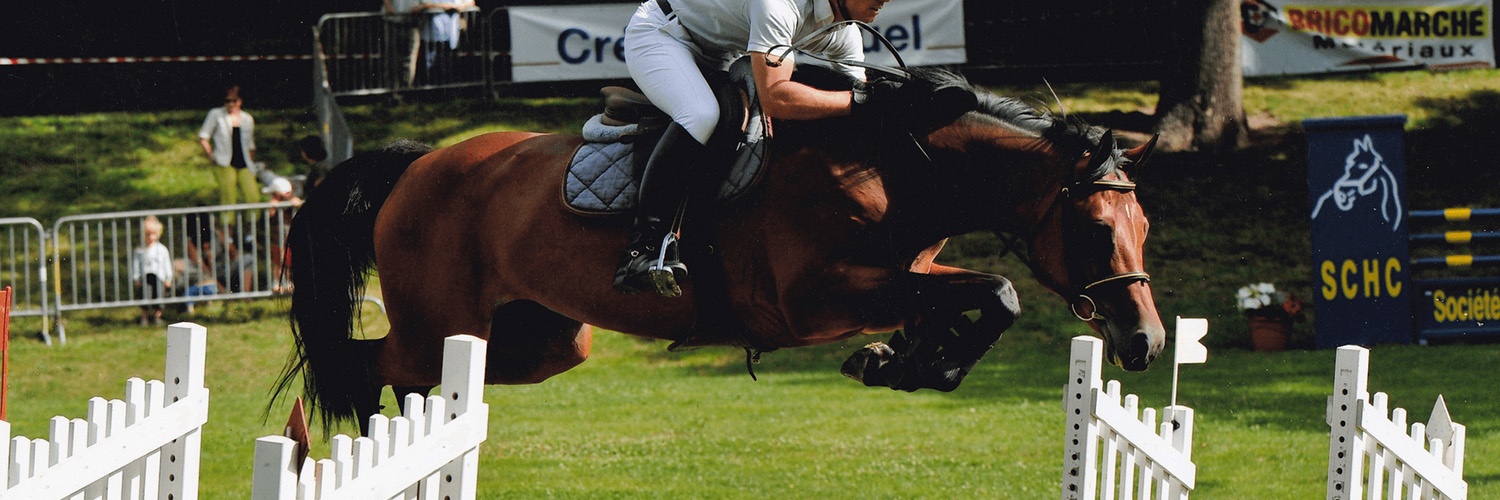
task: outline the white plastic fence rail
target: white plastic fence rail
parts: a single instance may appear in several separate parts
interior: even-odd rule
[[[165,381],[134,378],[127,380],[124,400],[89,399],[87,420],[52,417],[48,439],[10,438],[10,423],[0,421],[0,433],[10,444],[7,467],[0,471],[0,498],[33,500],[68,499],[155,499],[192,500],[198,497],[201,429],[208,416],[209,395],[204,383],[206,328],[189,322],[168,326]]]
[[[1444,400],[1439,395],[1428,423],[1412,423],[1407,432],[1406,411],[1400,407],[1388,412],[1387,394],[1377,392],[1372,399],[1368,392],[1369,351],[1359,346],[1343,346],[1337,352],[1334,392],[1328,399],[1326,414],[1331,429],[1327,497],[1331,500],[1373,499],[1445,499],[1462,500],[1467,498],[1467,484],[1462,478],[1465,435],[1465,426],[1451,422]]]
[[[1187,499],[1195,484],[1196,465],[1191,461],[1193,409],[1183,406],[1169,406],[1162,409],[1163,420],[1158,425],[1156,409],[1152,408],[1138,409],[1138,397],[1133,394],[1122,396],[1119,381],[1102,382],[1101,375],[1103,341],[1090,336],[1079,336],[1072,340],[1072,358],[1064,404],[1067,420],[1062,495],[1064,500],[1121,499]]]
[[[393,418],[377,415],[370,417],[369,436],[352,439],[342,434],[331,439],[331,458],[294,464],[296,442],[281,436],[266,436],[256,440],[253,500],[413,499],[466,500],[476,498],[479,446],[487,437],[488,405],[482,402],[486,342],[472,336],[460,335],[445,339],[440,396],[421,397],[414,394],[406,395],[404,415]]]

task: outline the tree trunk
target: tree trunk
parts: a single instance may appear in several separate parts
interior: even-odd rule
[[[1239,51],[1239,0],[1188,0],[1177,2],[1180,22],[1173,25],[1185,27],[1174,46],[1168,49],[1170,54],[1165,74],[1161,82],[1155,130],[1160,136],[1159,149],[1169,151],[1195,150],[1210,151],[1229,151],[1248,145],[1248,127],[1243,106],[1242,73]]]

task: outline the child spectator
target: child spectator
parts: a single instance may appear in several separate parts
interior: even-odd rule
[[[161,222],[154,216],[148,216],[142,221],[143,245],[134,250],[131,261],[131,279],[134,286],[142,291],[144,300],[158,300],[164,297],[164,288],[170,287],[173,275],[172,262],[168,249],[159,241],[163,230]],[[141,306],[141,316],[139,322],[142,327],[150,324],[161,325],[163,313],[161,303]]]

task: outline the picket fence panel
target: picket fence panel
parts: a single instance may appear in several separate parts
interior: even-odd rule
[[[1062,496],[1065,500],[1120,499],[1158,499],[1186,500],[1195,483],[1196,466],[1191,460],[1193,409],[1182,406],[1162,407],[1160,424],[1154,408],[1140,409],[1137,396],[1130,394],[1122,396],[1119,381],[1102,381],[1102,340],[1088,335],[1072,339],[1072,358],[1064,404],[1067,420]]]
[[[283,436],[265,436],[256,441],[252,498],[256,500],[413,499],[469,500],[477,497],[479,445],[487,438],[488,406],[482,401],[486,342],[473,336],[459,335],[445,339],[440,396],[406,395],[404,415],[392,418],[372,415],[367,436],[352,439],[342,434],[332,438],[329,458],[315,460],[309,457],[300,464],[295,463],[296,442]]]
[[[209,394],[204,384],[206,328],[192,323],[179,323],[168,326],[165,379],[146,381],[136,378],[127,379],[124,399],[108,400],[98,396],[89,400],[87,419],[51,418],[47,439],[10,438],[10,422],[0,421],[0,437],[10,444],[7,466],[0,473],[0,498],[33,500],[66,499],[157,499],[190,500],[198,498],[201,428],[207,422]]]
[[[1440,499],[1463,500],[1467,498],[1467,484],[1462,478],[1466,429],[1463,425],[1452,422],[1444,400],[1439,395],[1428,423],[1407,423],[1407,411],[1400,407],[1388,411],[1388,396],[1384,393],[1368,394],[1369,351],[1359,346],[1343,346],[1337,350],[1334,393],[1328,398],[1326,417],[1331,429],[1327,494],[1328,500],[1381,499]]]

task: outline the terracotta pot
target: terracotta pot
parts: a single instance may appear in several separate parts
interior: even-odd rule
[[[1255,350],[1260,351],[1284,351],[1291,328],[1288,320],[1279,318],[1260,316],[1248,316],[1252,343]]]

